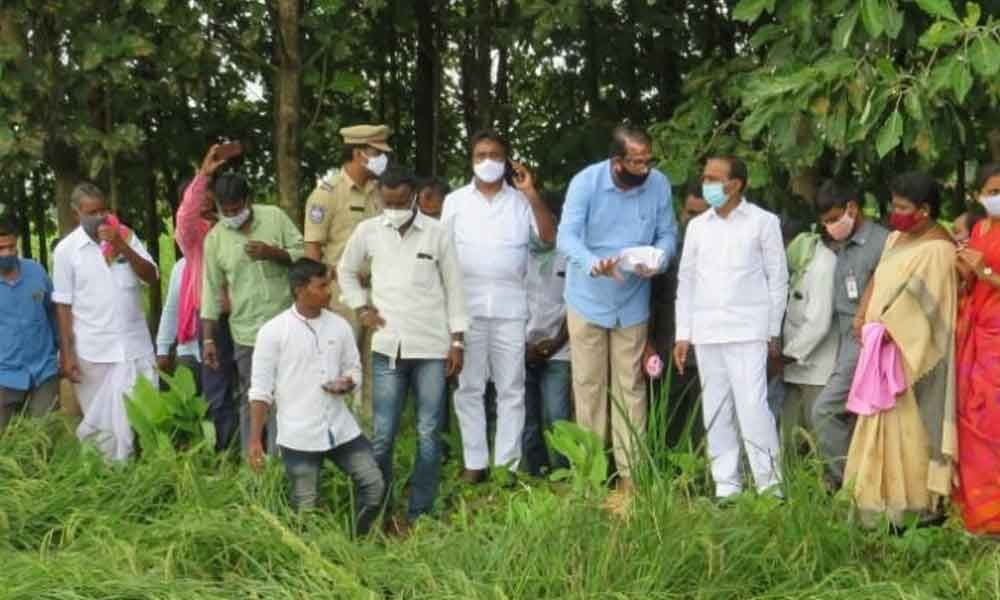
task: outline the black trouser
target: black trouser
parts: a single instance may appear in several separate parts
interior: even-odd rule
[[[201,368],[201,385],[208,407],[208,416],[212,421],[216,430],[216,449],[220,451],[229,447],[233,441],[239,426],[239,415],[236,403],[236,367],[234,355],[234,345],[227,316],[221,316],[216,322],[214,337],[217,353],[219,369],[211,369],[203,364]]]

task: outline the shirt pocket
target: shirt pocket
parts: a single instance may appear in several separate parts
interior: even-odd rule
[[[438,278],[437,260],[431,253],[425,252],[418,252],[414,264],[412,275],[412,282],[417,288],[427,290],[433,289]]]
[[[114,262],[110,267],[112,278],[118,288],[123,289],[135,288],[139,285],[139,281],[130,264],[126,262]]]

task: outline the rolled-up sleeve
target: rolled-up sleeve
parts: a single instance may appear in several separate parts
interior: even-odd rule
[[[361,284],[360,273],[364,267],[368,252],[367,242],[369,229],[368,223],[363,223],[357,227],[348,240],[337,267],[337,282],[341,290],[341,296],[340,300],[350,308],[356,310],[368,304],[368,294]]]
[[[457,256],[457,252],[452,235],[441,235],[439,252],[440,260],[439,262],[447,306],[448,323],[450,334],[463,333],[468,330],[469,323],[463,285],[461,268]]]
[[[350,377],[355,384],[356,389],[362,389],[363,383],[362,367],[359,353],[353,332],[347,323],[343,322],[341,341],[343,350],[340,355],[340,363],[339,365],[340,375]]]
[[[253,351],[250,384],[248,395],[248,402],[260,401],[271,405],[274,401],[274,392],[277,379],[278,362],[281,354],[279,337],[273,332],[273,328],[266,325],[259,331]]]
[[[53,259],[53,284],[52,301],[57,304],[72,305],[74,298],[74,286],[75,274],[70,251],[67,246],[60,244],[56,249]]]
[[[766,224],[762,242],[764,267],[770,301],[769,306],[768,334],[770,338],[776,338],[780,336],[782,323],[787,302],[788,280],[788,274],[786,256],[782,238],[779,220],[776,216],[771,215]]]
[[[587,223],[588,207],[593,186],[585,174],[581,173],[574,177],[568,189],[557,236],[557,249],[585,273],[589,273],[598,258],[588,248],[584,240]]]

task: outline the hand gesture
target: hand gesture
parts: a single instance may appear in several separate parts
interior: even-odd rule
[[[377,309],[373,307],[369,307],[359,312],[359,319],[363,327],[373,330],[377,330],[385,326],[386,322],[380,315]]]
[[[684,374],[687,358],[690,348],[690,342],[683,340],[678,340],[675,344],[673,352],[673,359],[679,375],[683,375]]]
[[[355,388],[355,383],[350,376],[341,376],[322,386],[323,390],[332,395],[342,395],[350,392]]]
[[[957,256],[960,263],[963,264],[979,277],[983,277],[986,266],[983,253],[977,250],[970,248],[964,248],[958,252]]]
[[[203,343],[202,354],[202,361],[205,366],[213,370],[218,370],[219,368],[218,352],[215,343]]]
[[[641,264],[638,264],[635,269],[635,274],[639,277],[645,279],[650,279],[658,274],[657,270],[646,266]]]
[[[521,162],[512,162],[513,169],[514,173],[513,180],[515,188],[525,193],[535,189],[534,178],[532,173]]]
[[[624,280],[618,268],[620,257],[599,259],[593,266],[590,273],[592,277],[604,276],[612,278],[619,282]]]
[[[464,352],[462,348],[454,347],[454,346],[450,348],[446,361],[446,378],[456,377],[460,374],[464,364]]]
[[[221,145],[215,144],[210,147],[204,158],[198,174],[204,177],[211,177],[227,160],[219,157],[217,151]]]
[[[264,464],[264,452],[261,440],[257,439],[249,441],[248,454],[247,458],[250,468],[256,472],[263,470]]]
[[[245,244],[245,253],[251,258],[255,260],[266,260],[272,258],[275,253],[275,248],[263,242],[257,241],[250,241]]]
[[[125,244],[125,242],[120,233],[120,229],[117,225],[104,224],[98,227],[98,237],[101,241],[106,242],[113,248],[120,251]]]
[[[540,342],[536,344],[528,343],[525,348],[525,362],[528,364],[534,364],[543,362],[546,358],[544,354],[541,351]]]
[[[170,355],[160,355],[156,357],[157,367],[158,371],[163,372],[168,374],[173,372],[173,365]]]
[[[74,383],[80,383],[82,380],[82,374],[76,357],[72,355],[64,355],[62,358],[61,363],[62,374],[67,378]]]

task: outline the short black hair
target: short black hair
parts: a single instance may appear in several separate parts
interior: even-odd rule
[[[688,196],[694,196],[700,199],[704,199],[703,194],[703,183],[700,176],[693,176],[686,181],[685,188],[685,198]]]
[[[306,286],[315,278],[327,278],[329,274],[327,266],[320,262],[306,257],[302,257],[293,262],[288,271],[288,278],[291,292],[293,297],[299,289]]]
[[[487,140],[497,143],[502,147],[505,156],[509,158],[510,154],[510,145],[506,138],[496,131],[492,129],[485,129],[477,132],[471,138],[469,146],[470,156],[474,151],[476,146],[480,143]]]
[[[729,165],[729,178],[741,181],[741,187],[740,191],[743,192],[747,189],[748,181],[748,170],[744,161],[736,156],[728,155],[717,156],[709,157],[709,160],[717,160],[725,162]]]
[[[447,180],[441,177],[427,177],[419,180],[416,187],[417,192],[421,193],[426,190],[430,190],[435,193],[439,194],[443,197],[447,196],[451,191],[451,187]]]
[[[988,180],[996,176],[1000,176],[1000,163],[989,163],[980,167],[977,177],[976,184],[976,190],[982,190],[987,185]]]
[[[821,184],[813,204],[817,216],[822,216],[834,208],[846,208],[847,203],[851,201],[857,202],[860,207],[861,201],[860,196],[857,188],[851,183],[843,180],[829,179]]]
[[[19,222],[13,214],[5,214],[0,217],[0,236],[10,236],[19,237],[21,233]]]
[[[412,191],[416,188],[416,179],[412,172],[404,166],[397,165],[387,168],[378,178],[378,184],[380,188],[396,189],[402,186],[409,186]]]
[[[609,158],[624,158],[627,153],[626,145],[630,142],[636,144],[652,147],[652,139],[647,132],[639,128],[625,124],[617,127],[613,130],[609,153]]]
[[[909,171],[894,178],[890,184],[890,190],[892,194],[906,199],[918,207],[926,206],[931,219],[937,219],[940,210],[941,200],[940,186],[935,179],[919,171]]]
[[[976,224],[987,217],[985,209],[979,202],[973,202],[965,213],[967,230],[971,233]]]
[[[246,179],[240,175],[229,173],[224,173],[215,178],[212,185],[212,191],[216,201],[220,204],[232,204],[238,201],[248,201],[250,193],[249,185]]]

